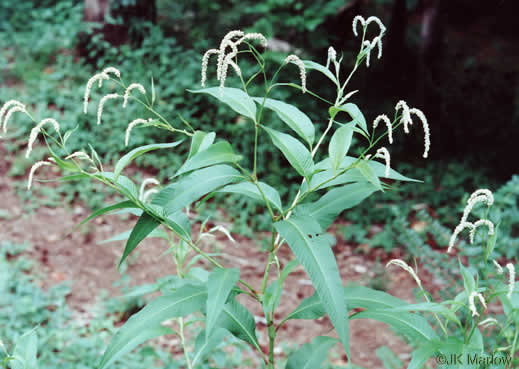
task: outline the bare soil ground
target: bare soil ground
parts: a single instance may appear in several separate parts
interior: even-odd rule
[[[67,280],[72,281],[72,290],[67,303],[83,318],[96,302],[101,290],[107,290],[111,296],[118,296],[122,292],[113,284],[121,278],[116,266],[124,248],[122,241],[100,245],[98,243],[118,233],[132,228],[136,217],[124,220],[116,214],[95,219],[92,225],[83,227],[70,234],[70,230],[89,214],[88,209],[80,204],[65,205],[61,208],[38,207],[34,212],[27,212],[21,200],[16,196],[13,186],[16,180],[27,180],[23,178],[14,179],[7,176],[10,164],[9,159],[0,162],[0,209],[9,216],[1,220],[1,239],[16,243],[29,242],[32,246],[27,255],[37,261],[41,271],[47,276],[42,282],[45,287]],[[376,274],[376,258],[383,264],[394,257],[402,257],[402,252],[396,248],[390,256],[379,250],[368,250],[361,254],[357,253],[362,246],[345,243],[336,233],[337,244],[334,248],[343,282],[353,282],[368,286],[376,278],[385,278],[389,293],[409,302],[414,301],[413,292],[414,284],[410,276],[396,267],[381,276]],[[406,363],[409,359],[410,348],[389,330],[385,324],[367,320],[353,320],[350,324],[350,338],[353,362],[367,369],[384,368],[375,354],[376,348],[386,345]],[[260,287],[267,255],[261,251],[260,245],[240,235],[232,234],[238,243],[229,242],[225,236],[219,234],[216,239],[208,239],[204,247],[210,251],[215,245],[227,255],[219,260],[227,266],[240,268],[242,278],[256,288]],[[136,285],[153,282],[158,278],[175,273],[175,267],[169,256],[164,254],[168,246],[163,240],[147,239],[137,248],[138,256],[129,264],[127,272],[131,277],[131,284]],[[279,342],[286,341],[292,344],[303,344],[318,335],[333,335],[331,323],[325,317],[316,321],[289,321],[280,332]],[[285,290],[276,315],[278,321],[297,306],[303,298],[310,296],[313,292],[309,278],[300,266],[287,278]],[[256,317],[262,316],[261,305],[245,298],[240,301],[251,308]],[[285,246],[280,249],[278,256],[283,265],[293,258],[289,248]],[[262,345],[267,345],[266,326],[258,319],[257,327]],[[346,355],[335,355],[334,364],[345,364]],[[45,168],[40,171],[40,177],[51,177],[52,172]],[[271,237],[264,233],[258,237]],[[336,224],[329,230],[334,233]],[[47,185],[36,182],[35,186]],[[8,155],[1,149],[4,158]]]

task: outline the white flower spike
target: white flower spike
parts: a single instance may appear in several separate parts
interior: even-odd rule
[[[102,87],[102,81],[104,80],[108,80],[109,76],[105,73],[98,73],[89,79],[86,86],[84,97],[84,105],[83,110],[84,114],[87,114],[88,103],[90,94],[93,85],[97,80],[98,82],[98,88]]]
[[[302,91],[304,94],[306,91],[306,72],[304,64],[298,56],[292,54],[292,55],[287,56],[284,61],[285,64],[292,63],[298,66],[298,67],[300,71],[300,77],[301,81]]]
[[[217,49],[211,49],[205,52],[202,59],[201,80],[201,86],[205,88],[205,83],[207,79],[207,69],[209,60],[211,56],[215,54],[219,55],[220,51]]]
[[[391,265],[395,265],[400,267],[409,273],[414,279],[419,287],[421,288],[421,282],[416,273],[406,262],[400,259],[394,259],[392,260],[386,264],[386,268],[390,266]]]
[[[513,264],[509,263],[506,266],[507,270],[508,268],[509,276],[509,280],[507,297],[510,299],[511,299],[515,286],[515,268]]]
[[[138,118],[129,123],[129,124],[126,130],[125,141],[125,146],[128,146],[129,142],[130,135],[131,131],[136,125],[141,124],[146,124],[151,122],[152,120],[153,122],[153,118],[150,118],[147,120],[139,118]]]
[[[487,189],[478,189],[470,195],[468,201],[470,201],[477,197],[478,196],[483,195],[487,197],[487,201],[486,202],[488,206],[489,206],[493,205],[494,201],[494,199],[493,195],[491,191]]]
[[[503,273],[503,269],[499,263],[495,260],[493,260],[493,262],[497,270],[498,275],[502,275]]]
[[[393,143],[392,130],[392,124],[389,118],[384,114],[377,116],[373,123],[373,129],[375,129],[378,125],[379,121],[383,121],[386,124],[387,128],[389,143],[391,144]]]
[[[489,206],[493,203],[493,198],[486,197],[488,196],[486,195],[478,195],[474,197],[471,196],[468,201],[461,219],[461,222],[466,222],[467,219],[473,208],[476,204],[480,202],[485,203]]]
[[[77,151],[65,157],[65,160],[69,160],[75,158],[79,160],[84,160],[88,161],[93,164],[95,164],[93,160],[91,159],[89,155],[82,151]]]
[[[456,227],[450,239],[448,248],[447,253],[450,253],[452,249],[453,248],[458,235],[460,233],[466,228],[470,228],[471,232],[474,227],[473,223],[463,221]]]
[[[32,166],[29,175],[27,189],[28,191],[31,188],[34,174],[37,169],[43,166],[48,166],[52,165],[50,162],[46,161],[38,161]]]
[[[374,157],[377,158],[381,158],[385,160],[386,167],[385,168],[385,177],[389,177],[390,171],[390,155],[389,151],[384,147],[382,147],[378,149]]]
[[[119,94],[115,93],[111,94],[108,94],[103,97],[100,101],[98,108],[97,117],[97,125],[99,125],[101,124],[101,120],[102,114],[104,108],[104,104],[109,100],[111,99],[115,99],[121,97]]]
[[[142,94],[144,95],[146,94],[146,90],[145,89],[141,84],[137,83],[133,83],[129,85],[125,91],[123,98],[123,108],[126,108],[128,101],[128,100],[130,96],[131,90],[136,89]]]
[[[476,230],[479,226],[486,225],[488,229],[488,235],[490,235],[490,236],[494,234],[494,224],[490,221],[485,219],[481,219],[477,221],[476,221],[470,231],[470,243],[473,244]]]
[[[38,135],[41,131],[41,128],[46,124],[51,124],[56,132],[59,132],[60,128],[59,124],[55,119],[51,118],[46,118],[39,123],[31,130],[28,142],[28,146],[26,154],[26,158],[28,158],[32,150],[34,143],[36,140]]]
[[[484,308],[485,310],[487,307],[484,298],[481,294],[475,291],[474,291],[470,294],[469,299],[469,309],[471,310],[473,318],[475,316],[479,316],[479,314],[475,306],[475,297],[479,297],[478,298],[481,304]]]
[[[140,187],[139,194],[139,199],[143,200],[144,199],[145,187],[150,184],[157,186],[161,185],[160,184],[160,182],[154,178],[146,178],[142,183]]]
[[[113,67],[108,67],[104,69],[102,73],[103,74],[109,77],[108,74],[111,73],[115,74],[117,78],[119,78],[121,77],[121,73],[120,72],[117,68]]]
[[[220,225],[218,225],[209,230],[209,233],[213,233],[217,231],[218,231],[224,234],[231,242],[236,243],[235,239],[231,236],[230,232],[224,227]]]
[[[483,327],[484,328],[488,327],[492,325],[497,325],[499,324],[497,320],[494,318],[490,317],[480,322],[478,325]]]
[[[331,45],[328,49],[328,54],[326,68],[329,69],[330,65],[330,63],[334,63],[334,65],[337,61],[336,59],[337,55],[336,51]]]
[[[3,123],[3,132],[6,133],[7,129],[7,125],[10,118],[14,113],[19,112],[26,113],[27,115],[26,109],[24,105],[15,105],[8,110],[4,120]]]
[[[422,121],[424,132],[424,152],[423,157],[426,158],[428,157],[428,153],[430,148],[430,132],[428,123],[426,118],[422,111],[416,108],[413,108],[409,110],[409,114],[414,114]]]
[[[400,100],[395,107],[395,110],[397,114],[400,109],[402,109],[402,116],[400,120],[403,123],[404,127],[404,131],[406,134],[409,133],[409,125],[412,125],[412,122],[410,114],[410,110],[407,104],[404,100]]]
[[[151,195],[155,194],[159,192],[159,190],[152,188],[143,193],[141,201],[144,203],[147,203]]]
[[[24,104],[16,100],[9,100],[4,104],[0,110],[0,125],[2,124],[2,120],[7,111],[12,107],[17,106],[21,107],[24,111],[26,107]],[[4,127],[3,132],[6,133],[6,128],[4,123]]]

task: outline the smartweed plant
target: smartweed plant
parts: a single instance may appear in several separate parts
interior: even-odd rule
[[[409,339],[415,349],[408,368],[421,368],[434,353],[449,351],[484,354],[482,328],[497,323],[506,345],[493,348],[491,352],[505,351],[513,355],[517,346],[517,308],[519,301],[515,292],[513,266],[508,264],[509,281],[502,280],[500,265],[492,261],[492,249],[497,231],[486,218],[471,224],[468,219],[472,206],[480,202],[492,205],[490,191],[478,191],[471,197],[460,226],[455,230],[451,248],[462,229],[471,229],[471,241],[485,226],[489,237],[482,261],[481,276],[459,262],[465,290],[451,301],[436,304],[425,290],[416,271],[400,259],[389,262],[411,273],[426,302],[410,304],[383,292],[360,286],[344,286],[332,248],[333,238],[324,232],[342,212],[357,205],[375,192],[390,189],[392,181],[413,181],[390,168],[390,152],[381,142],[393,143],[393,132],[400,127],[408,134],[415,116],[422,123],[425,141],[423,157],[427,158],[430,147],[429,128],[425,115],[417,108],[409,108],[405,101],[397,101],[392,119],[382,113],[369,126],[359,107],[350,101],[356,92],[348,90],[349,82],[360,67],[369,65],[372,52],[382,57],[382,41],[386,29],[378,18],[356,16],[353,21],[353,33],[362,40],[353,68],[349,73],[341,73],[342,58],[330,46],[325,66],[290,54],[271,76],[267,75],[267,62],[258,49],[268,44],[262,34],[230,31],[217,48],[208,50],[202,57],[201,88],[190,92],[211,96],[245,118],[254,127],[254,145],[251,150],[251,163],[243,164],[241,155],[234,152],[232,143],[216,139],[216,133],[199,131],[180,117],[180,125],[171,124],[155,107],[156,96],[153,79],[150,92],[140,83],[125,83],[119,70],[110,66],[92,77],[86,84],[83,113],[88,114],[91,88],[101,88],[104,81],[111,81],[120,91],[107,94],[98,102],[96,121],[102,125],[104,107],[122,102],[122,109],[131,103],[141,104],[149,114],[130,121],[125,134],[125,145],[130,145],[133,128],[161,129],[190,143],[189,154],[166,185],[150,178],[139,185],[122,173],[135,158],[153,150],[174,150],[183,140],[137,147],[125,154],[108,171],[92,145],[81,151],[68,150],[67,141],[76,130],[61,133],[59,122],[51,118],[37,120],[23,103],[13,100],[7,102],[0,111],[4,135],[11,115],[23,113],[36,124],[30,134],[26,155],[30,157],[33,146],[40,135],[44,138],[50,154],[48,159],[36,162],[29,173],[28,190],[32,187],[35,171],[55,166],[64,172],[62,182],[86,178],[103,183],[123,196],[125,200],[95,211],[85,222],[99,215],[124,210],[140,216],[130,233],[119,237],[127,239],[120,263],[148,236],[162,237],[170,241],[177,274],[154,287],[162,293],[129,319],[114,336],[96,368],[105,369],[144,341],[166,334],[177,334],[184,354],[185,366],[190,369],[205,367],[205,361],[229,334],[243,341],[256,351],[262,367],[273,369],[280,366],[275,350],[278,330],[293,319],[315,319],[328,315],[337,337],[316,337],[287,358],[286,369],[317,368],[324,361],[330,348],[340,342],[350,362],[349,319],[374,319],[386,323]],[[215,232],[224,232],[231,242],[236,242],[225,228],[217,226],[208,230],[204,221],[196,235],[190,211],[216,194],[236,194],[256,200],[270,214],[271,232],[262,282],[258,286],[241,278],[239,269],[227,267],[219,257],[206,251],[201,240]],[[299,190],[290,203],[283,204],[277,190],[257,177],[259,140],[270,140],[301,178]],[[275,312],[282,299],[285,279],[298,265],[302,265],[315,287],[315,293],[282,319],[276,318]],[[315,125],[302,110],[285,102],[269,98],[270,91],[280,88],[294,88],[329,105],[324,132],[316,133]],[[236,298],[243,293],[262,306],[268,337],[268,347],[260,347],[254,316]],[[328,78],[336,94],[334,102],[313,93],[307,85],[309,71],[321,73]],[[503,320],[481,319],[489,303],[498,297],[506,309]],[[265,110],[270,110],[285,123],[288,133],[270,128],[264,117]],[[281,82],[283,71],[293,67],[299,70],[299,83]],[[239,62],[244,55],[258,62],[256,71],[242,71]],[[358,157],[348,155],[354,133],[364,145]],[[192,343],[185,331],[201,320],[204,328]],[[282,247],[289,247],[295,258],[284,265],[277,254]],[[219,87],[205,87],[213,60]],[[249,96],[248,89],[254,82],[264,86],[264,96]],[[235,73],[241,82],[239,88],[224,85],[229,72]],[[378,35],[371,40],[366,39],[367,28],[378,27]],[[203,258],[214,268],[205,271],[195,265]],[[433,313],[432,324],[419,313]],[[164,324],[175,320],[174,328]]]

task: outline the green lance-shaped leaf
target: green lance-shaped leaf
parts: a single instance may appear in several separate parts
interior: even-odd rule
[[[383,364],[385,368],[386,369],[401,369],[403,365],[403,364],[399,358],[386,346],[382,346],[376,349],[376,354]]]
[[[310,189],[315,190],[320,190],[349,183],[363,182],[367,181],[358,168],[350,168],[342,174],[337,176],[337,172],[333,169],[329,169],[325,171],[319,172],[313,175],[310,181],[310,188],[305,180],[301,185],[301,192],[304,193]]]
[[[126,258],[137,246],[141,241],[145,238],[156,228],[161,224],[158,221],[147,213],[143,213],[132,230],[126,244],[123,254],[119,263],[119,267]]]
[[[284,267],[281,273],[280,278],[275,280],[266,288],[262,304],[265,315],[266,316],[271,313],[274,312],[278,305],[283,291],[283,284],[285,280],[288,276],[300,263],[296,260],[292,260]]]
[[[99,245],[112,242],[127,240],[131,234],[132,230],[127,230],[111,237],[107,239],[97,242]],[[168,234],[162,229],[158,228],[156,228],[146,237],[151,238],[161,238],[167,240],[169,240]]]
[[[267,131],[276,147],[280,150],[291,165],[301,176],[306,177],[310,176],[313,171],[313,162],[311,154],[307,148],[299,141],[293,137],[287,134],[266,127],[262,127]]]
[[[101,369],[107,368],[113,362],[145,341],[161,335],[172,333],[171,329],[165,327],[161,325],[162,322],[171,318],[182,317],[194,312],[202,309],[207,297],[207,287],[187,285],[180,288],[173,293],[159,297],[153,300],[137,313],[131,316],[115,335],[104,353],[98,366]]]
[[[332,166],[335,171],[339,168],[343,158],[345,157],[348,151],[352,141],[353,131],[355,124],[346,124],[336,130],[332,136],[329,145],[328,151]]]
[[[406,369],[422,369],[427,361],[438,351],[438,343],[435,339],[434,341],[428,341],[424,343],[412,352],[412,356],[411,361]]]
[[[138,192],[139,192],[137,187],[134,182],[127,177],[122,175],[117,176],[117,178],[113,172],[102,172],[92,175],[95,177],[100,179],[107,180],[116,185],[116,186],[120,191],[122,193],[129,198],[137,199],[139,196]]]
[[[200,152],[205,150],[212,145],[216,136],[214,132],[207,133],[202,131],[197,131],[193,134],[190,149],[188,156],[188,159]]]
[[[296,214],[306,215],[318,221],[322,228],[327,229],[341,212],[357,205],[377,190],[371,183],[354,183],[331,189],[316,202],[300,204],[295,209]]]
[[[404,176],[396,171],[390,168],[389,178],[385,176],[385,165],[382,163],[374,161],[369,161],[368,164],[373,170],[377,177],[382,177],[397,180],[404,181],[421,182],[421,181]],[[314,169],[322,171],[329,171],[333,169],[330,159],[326,158],[315,165]],[[341,162],[340,169],[345,169],[352,165],[358,159],[350,156],[346,156]]]
[[[182,211],[177,211],[177,212],[169,214],[165,217],[164,222],[169,226],[170,226],[174,233],[185,239],[191,240],[191,225],[188,216]]]
[[[363,114],[355,103],[347,103],[338,107],[330,107],[330,114],[333,119],[340,110],[349,114],[353,121],[352,121],[355,125],[359,125],[366,133],[368,132],[366,120]]]
[[[216,98],[222,102],[226,104],[238,113],[251,119],[254,121],[256,120],[256,106],[254,102],[251,97],[241,90],[236,88],[224,87],[223,88],[217,87],[208,88],[199,90],[188,90],[189,92],[196,93],[203,93],[208,94]]]
[[[114,170],[115,180],[119,176],[126,166],[137,157],[145,153],[153,150],[162,149],[172,148],[177,146],[183,141],[177,141],[177,142],[161,144],[154,144],[142,146],[134,149],[122,156],[116,164]]]
[[[255,321],[253,315],[243,306],[235,300],[232,300],[225,304],[220,316],[217,321],[218,322],[218,326],[226,329],[237,338],[238,338],[250,344],[259,351],[261,351],[257,338],[255,329],[256,327]]]
[[[223,343],[224,339],[229,333],[226,329],[222,328],[215,328],[207,340],[206,337],[206,331],[202,330],[195,340],[195,347],[194,352],[192,358],[192,367],[196,368],[198,363],[205,359],[214,349]]]
[[[207,285],[208,291],[206,318],[206,340],[208,339],[216,325],[217,318],[219,317],[232,289],[236,284],[238,282],[240,273],[239,269],[225,269],[219,268],[211,272],[209,276]]]
[[[294,217],[275,223],[274,226],[281,236],[285,239],[298,260],[303,266],[311,279],[319,297],[335,328],[348,357],[350,357],[348,330],[348,318],[344,304],[345,300],[344,293],[339,272],[333,252],[329,244],[329,239],[320,235],[322,230],[318,223],[311,217],[302,217],[294,216]]]
[[[435,332],[424,318],[416,314],[410,313],[399,313],[389,312],[382,310],[366,310],[351,316],[350,319],[373,319],[388,324],[396,331],[408,337],[411,341],[415,342],[419,345],[424,342],[438,338],[437,334]]]
[[[389,309],[385,309],[385,311],[390,312],[406,312],[419,311],[435,313],[442,315],[456,324],[461,327],[461,323],[453,311],[451,310],[445,305],[431,302],[424,302],[426,303],[411,304],[404,306],[394,307]]]
[[[383,191],[381,183],[378,177],[373,169],[369,164],[367,161],[361,160],[356,166],[360,171],[363,176],[364,176],[366,180],[373,184],[374,185],[376,189],[381,190]]]
[[[467,268],[459,261],[460,272],[461,272],[463,278],[465,291],[468,297],[472,292],[476,291],[476,284],[473,276]]]
[[[235,163],[242,159],[242,156],[234,153],[231,145],[226,141],[221,141],[202,151],[200,151],[187,160],[172,178],[176,177],[187,172],[206,167],[218,164],[227,163]]]
[[[35,328],[23,334],[19,339],[18,339],[12,354],[15,358],[9,362],[9,367],[12,369],[38,369],[37,354],[38,339]]]
[[[136,205],[133,201],[127,200],[96,210],[88,217],[81,222],[75,227],[74,226],[74,230],[96,217],[107,213],[116,210],[130,208],[138,208],[137,203]]]
[[[259,190],[256,185],[250,182],[239,182],[241,183],[227,185],[219,190],[218,192],[229,193],[236,193],[244,195],[259,201],[263,202],[264,200]],[[269,185],[262,182],[258,182],[258,184],[266,198],[268,202],[280,211],[283,211],[280,196],[277,190]]]
[[[288,369],[319,369],[323,361],[327,358],[328,352],[338,341],[334,338],[322,336],[319,336],[314,338],[311,342],[303,345],[297,351],[290,355],[285,368]]]
[[[285,123],[303,139],[307,142],[310,147],[311,147],[315,138],[315,129],[313,123],[307,115],[294,106],[278,100],[267,98],[265,101],[264,107],[273,110],[284,123]],[[264,98],[258,97],[254,97],[253,100],[257,102],[259,105],[263,104]]]
[[[245,179],[236,169],[224,164],[221,164],[201,169],[191,173],[178,181],[167,186],[153,197],[152,204],[164,207],[167,215],[181,210],[203,196],[217,189],[230,183]]]
[[[287,316],[284,320],[294,319],[315,320],[325,315],[326,313],[319,297],[315,292],[312,296],[305,299],[301,302],[299,306],[290,313]]]
[[[337,80],[337,79],[329,69],[322,65],[318,63],[308,60],[303,60],[303,64],[304,64],[306,70],[315,70],[320,72],[330,79],[330,80],[334,82],[335,85],[340,86],[338,81]]]

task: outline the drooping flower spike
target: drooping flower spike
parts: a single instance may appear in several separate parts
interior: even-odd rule
[[[123,108],[125,108],[126,107],[130,96],[131,90],[136,89],[142,94],[144,95],[146,94],[146,90],[145,89],[141,84],[137,83],[131,83],[126,89],[123,98]]]
[[[411,114],[415,114],[421,121],[423,125],[424,133],[424,150],[423,157],[426,158],[428,157],[428,153],[430,149],[430,131],[428,123],[426,118],[422,111],[416,108],[410,109],[405,101],[400,100],[395,107],[396,114],[402,109],[402,115],[399,121],[403,123],[404,131],[407,135],[409,132],[409,126],[413,124],[413,122],[411,118]]]
[[[510,299],[511,299],[515,286],[515,268],[513,264],[509,263],[506,266],[507,270],[508,268],[509,276],[509,280],[507,297]]]
[[[154,188],[153,188],[144,192],[142,196],[141,200],[143,203],[147,203],[151,195],[155,194],[159,192],[160,191]]]
[[[386,264],[386,268],[390,266],[391,265],[395,265],[400,267],[409,273],[414,279],[419,287],[421,288],[421,281],[414,270],[404,261],[400,259],[394,259],[392,260]]]
[[[375,158],[381,158],[385,160],[386,167],[385,168],[385,177],[389,177],[390,171],[390,154],[388,150],[384,147],[382,147],[378,149],[374,157]]]
[[[2,121],[4,116],[8,110],[12,108],[17,106],[21,108],[25,111],[25,105],[19,101],[15,100],[9,100],[4,104],[0,110],[0,126],[2,125]],[[6,133],[6,123],[4,123],[3,128],[3,132]],[[22,110],[17,110],[20,111]]]
[[[157,186],[161,185],[160,184],[160,182],[154,178],[146,178],[142,183],[140,187],[139,194],[139,199],[142,201],[144,198],[145,190],[146,186],[151,184]]]
[[[490,236],[494,234],[494,224],[490,221],[485,219],[481,219],[472,224],[474,225],[473,226],[470,231],[470,243],[473,244],[476,230],[479,226],[486,225],[488,229],[488,235]]]
[[[480,196],[482,195],[487,197],[487,201],[486,202],[488,206],[489,206],[493,205],[494,201],[494,199],[493,195],[491,191],[487,189],[478,189],[469,196],[468,202],[472,200],[478,196]]]
[[[7,125],[10,118],[14,113],[19,112],[26,113],[27,115],[26,107],[23,105],[14,105],[8,110],[5,116],[5,118],[3,122],[3,132],[6,133],[7,131]]]
[[[217,80],[220,81],[220,88],[224,86],[227,75],[228,66],[230,65],[240,77],[241,71],[238,65],[232,60],[238,53],[238,46],[243,42],[247,40],[259,40],[265,48],[267,45],[267,39],[262,34],[256,33],[250,33],[246,34],[239,30],[235,30],[226,34],[222,40],[219,49],[211,49],[205,52],[202,58],[201,79],[201,83],[202,87],[205,87],[205,83],[207,79],[207,68],[211,56],[215,54],[218,56],[217,61]],[[240,38],[234,41],[232,40],[238,37]],[[230,49],[229,53],[226,52]]]
[[[39,123],[31,130],[28,142],[28,146],[26,154],[26,158],[28,158],[32,150],[34,143],[36,140],[40,132],[42,127],[47,124],[51,124],[56,132],[59,132],[60,128],[59,124],[55,119],[51,118],[48,118],[44,119]]]
[[[292,63],[298,66],[300,73],[301,84],[302,88],[302,92],[305,93],[306,91],[306,70],[304,65],[300,58],[297,56],[292,54],[292,55],[287,56],[284,61],[285,64]]]
[[[493,262],[497,270],[497,274],[499,275],[503,274],[503,269],[499,263],[495,260],[493,260]]]
[[[495,318],[489,317],[479,323],[478,325],[484,328],[486,328],[492,325],[497,325],[499,324],[497,320]]]
[[[412,122],[410,114],[410,110],[407,104],[404,100],[400,100],[395,107],[395,111],[397,114],[399,110],[402,109],[402,115],[400,121],[403,123],[404,129],[405,134],[409,133],[409,125],[412,125]]]
[[[120,78],[121,74],[117,68],[113,67],[106,67],[101,73],[97,73],[88,80],[85,91],[84,98],[84,106],[83,110],[85,115],[87,113],[88,103],[90,93],[93,85],[97,80],[98,84],[98,88],[101,88],[103,80],[109,80],[110,78],[109,74],[111,73],[115,74],[117,78]]]
[[[113,99],[119,98],[121,97],[119,94],[115,93],[111,94],[108,94],[104,96],[103,97],[100,101],[98,108],[97,115],[97,125],[100,125],[101,123],[101,119],[104,107],[104,105],[108,100]]]
[[[386,28],[378,17],[374,16],[370,16],[366,21],[362,16],[358,15],[354,17],[352,24],[353,32],[356,37],[358,36],[357,29],[357,24],[359,21],[365,31],[365,29],[366,29],[369,24],[373,22],[377,24],[379,27],[380,31],[378,37],[382,37],[384,34],[386,30]]]
[[[141,124],[146,124],[151,122],[152,120],[153,122],[153,118],[150,118],[147,120],[139,118],[138,118],[129,123],[129,124],[126,130],[125,141],[125,146],[128,146],[129,142],[130,135],[131,131],[136,125]]]
[[[487,308],[486,303],[483,296],[479,293],[475,291],[474,291],[470,294],[469,299],[469,309],[471,310],[473,318],[475,316],[479,316],[479,314],[475,306],[475,297],[479,297],[478,298],[481,304],[484,308],[485,309]]]
[[[477,196],[469,198],[469,199],[463,213],[461,220],[461,222],[465,222],[467,219],[473,208],[477,203],[481,202],[487,204],[487,206],[491,206],[493,202],[493,198],[490,198],[486,195],[477,195]]]
[[[458,235],[466,228],[468,228],[472,231],[474,227],[473,223],[463,221],[456,227],[450,239],[448,248],[447,253],[450,253],[452,249],[453,248]]]
[[[37,169],[43,166],[49,166],[53,164],[47,161],[38,161],[31,167],[28,180],[27,190],[31,190],[30,189],[32,185],[33,177]]]
[[[373,129],[375,129],[378,125],[379,121],[383,121],[386,124],[387,128],[389,143],[391,144],[393,143],[392,128],[392,124],[389,118],[384,114],[377,116],[373,123]]]

